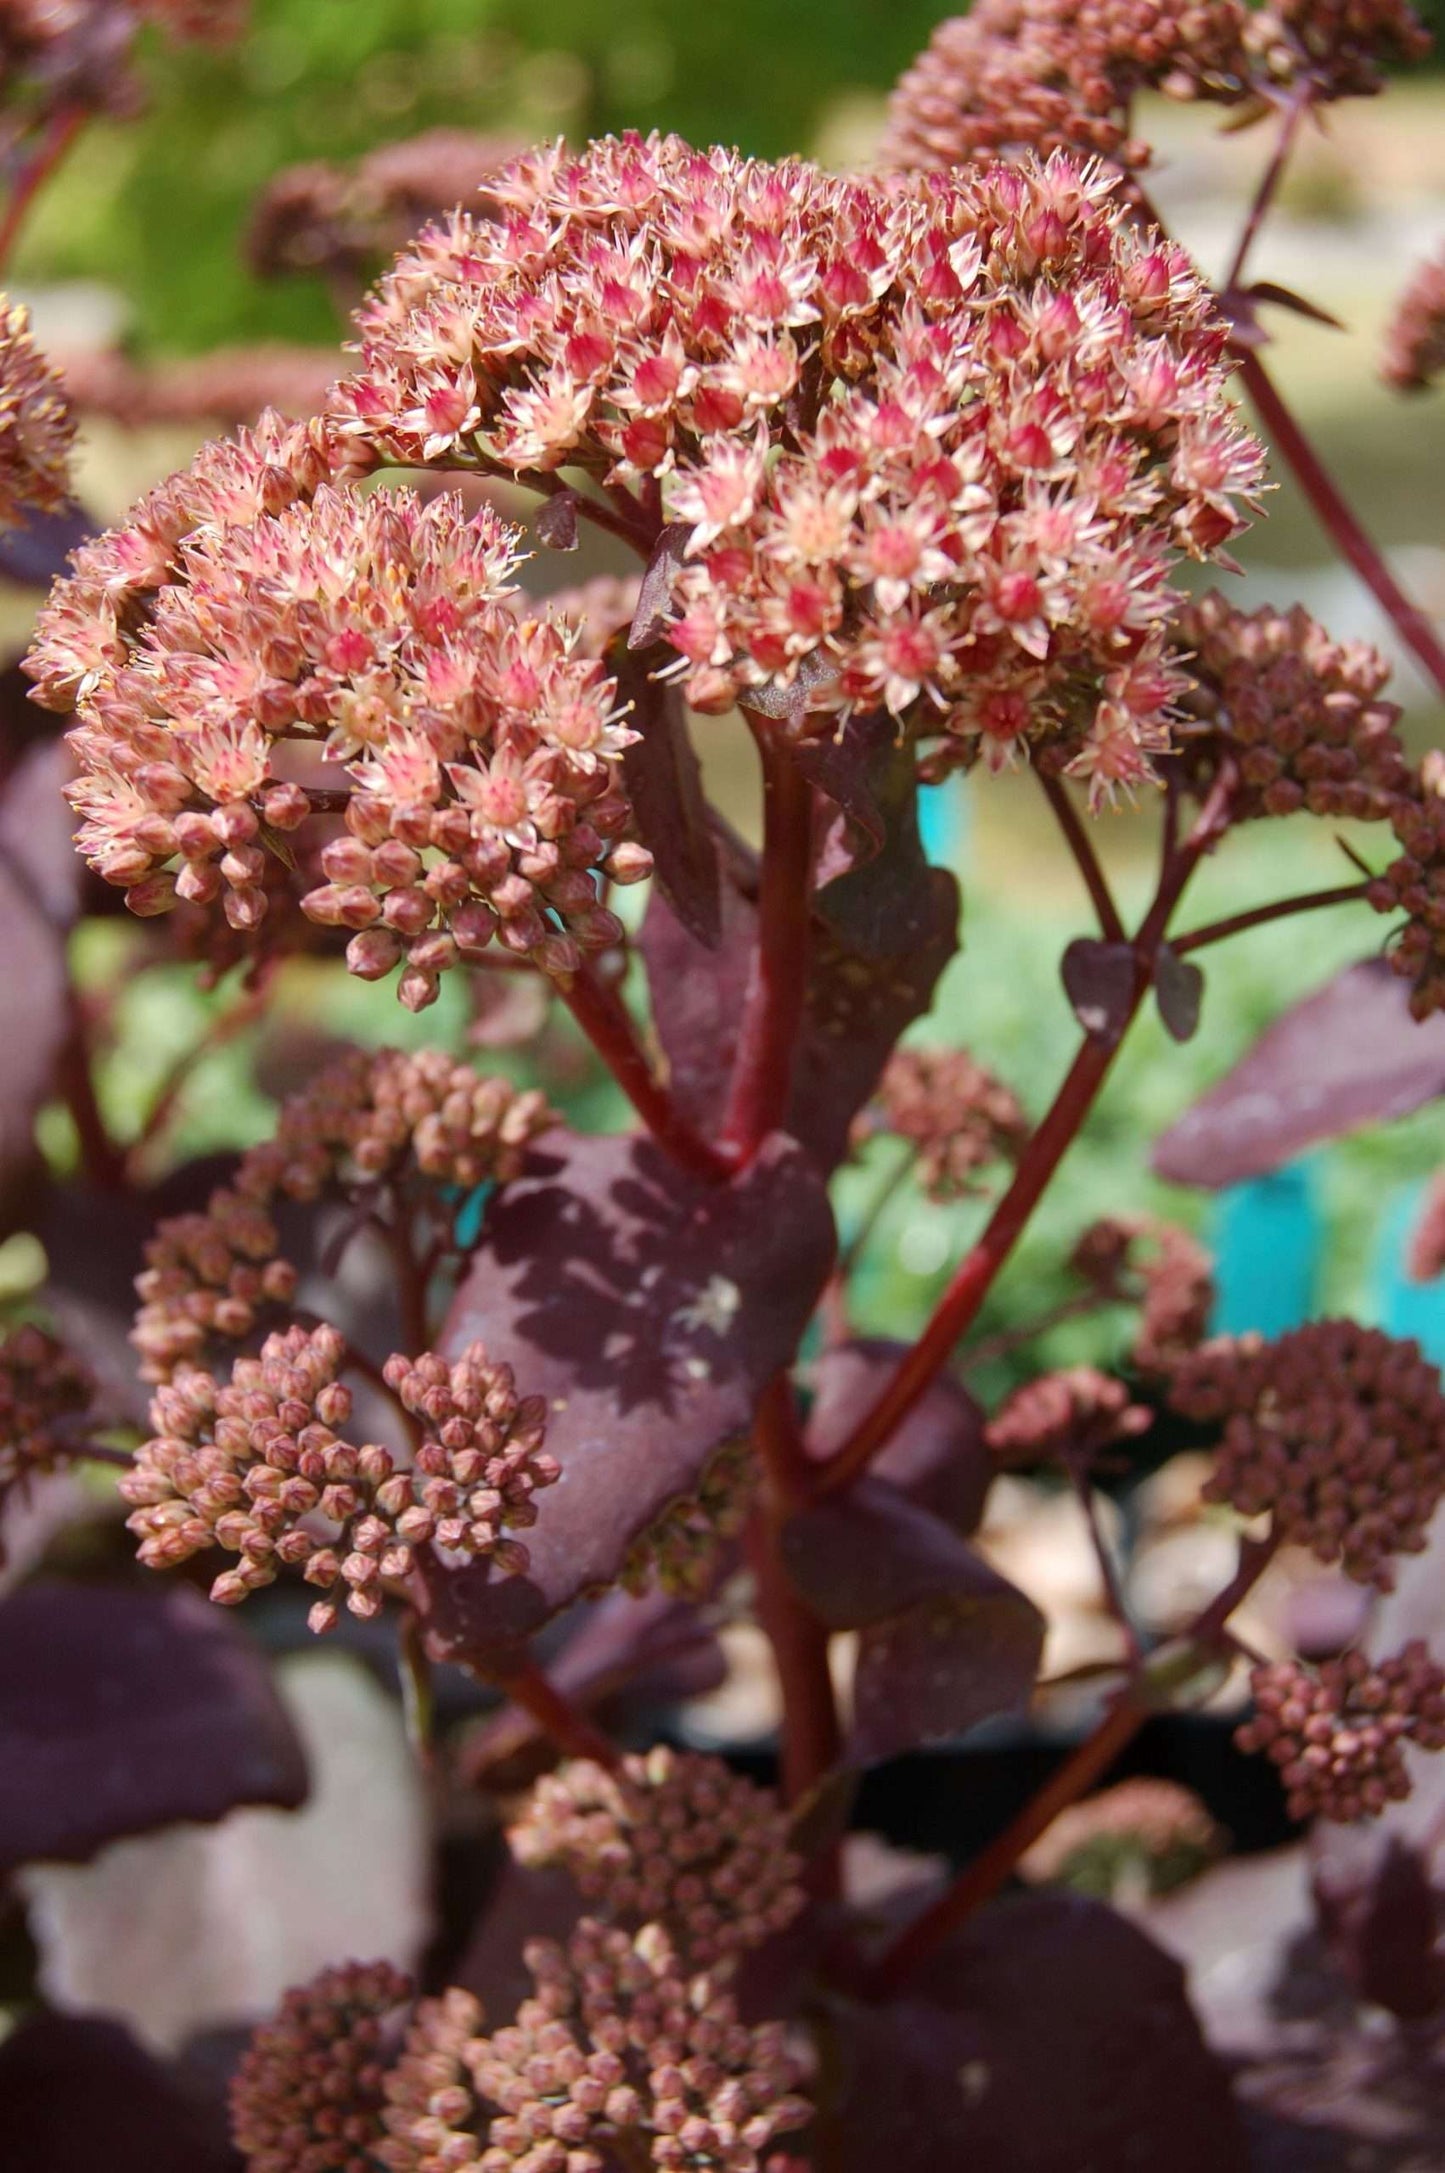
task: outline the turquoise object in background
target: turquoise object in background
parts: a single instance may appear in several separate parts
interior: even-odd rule
[[[1272,1337],[1301,1325],[1313,1312],[1323,1232],[1311,1160],[1304,1160],[1229,1189],[1217,1200],[1209,1236],[1215,1256],[1217,1297],[1212,1327],[1215,1333],[1238,1334],[1253,1330]]]
[[[1406,1263],[1410,1238],[1424,1203],[1427,1186],[1422,1183],[1403,1192],[1395,1199],[1381,1229],[1373,1266],[1373,1314],[1381,1326],[1393,1336],[1413,1338],[1431,1362],[1445,1367],[1445,1277],[1419,1283],[1409,1276]]]
[[[956,773],[937,786],[925,788],[918,793],[918,821],[921,840],[925,856],[932,865],[957,868],[964,856],[968,827],[968,811],[966,779]]]

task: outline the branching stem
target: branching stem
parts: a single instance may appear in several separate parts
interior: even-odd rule
[[[723,1146],[744,1166],[786,1115],[806,995],[812,867],[812,787],[800,771],[780,731],[769,720],[748,716],[761,759],[764,796],[764,832],[756,941],[722,1131]]]
[[[731,1173],[733,1164],[700,1136],[678,1111],[670,1095],[657,1078],[637,1038],[632,1018],[619,994],[586,965],[565,984],[558,983],[571,1014],[660,1146],[685,1170],[709,1182],[723,1182]]]
[[[1061,780],[1039,771],[1039,781],[1085,884],[1105,941],[1120,943],[1127,941],[1126,931],[1101,866],[1066,787]]]

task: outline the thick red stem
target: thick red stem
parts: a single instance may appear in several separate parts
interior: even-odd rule
[[[1066,787],[1060,780],[1040,773],[1040,782],[1089,893],[1104,939],[1111,942],[1125,942],[1127,935],[1106,879]]]
[[[1340,494],[1334,482],[1273,383],[1258,353],[1245,349],[1240,358],[1240,375],[1267,431],[1307,495],[1324,530],[1373,595],[1439,690],[1445,694],[1445,645],[1429,618],[1401,589],[1378,548]]]
[[[585,966],[562,989],[570,1012],[660,1146],[687,1172],[711,1182],[725,1182],[734,1166],[687,1123],[655,1075],[639,1043],[631,1016],[618,993]]]
[[[72,1027],[58,1058],[56,1086],[75,1125],[82,1172],[87,1183],[100,1191],[120,1191],[126,1184],[126,1155],[109,1133],[96,1095],[92,1053],[84,1009],[78,997],[72,997]]]
[[[37,193],[58,166],[88,117],[84,107],[63,106],[50,116],[36,148],[19,173],[0,219],[0,267],[6,266],[20,230]]]
[[[812,871],[812,787],[798,769],[779,730],[766,719],[748,717],[761,757],[764,794],[764,829],[756,942],[722,1131],[723,1144],[742,1165],[751,1159],[764,1138],[784,1120],[792,1087],[793,1063],[805,1003]]]
[[[757,1618],[772,1647],[782,1700],[781,1782],[785,1800],[792,1805],[804,1800],[841,1759],[841,1738],[829,1661],[829,1633],[796,1592],[788,1578],[777,1547],[775,1527],[766,1512],[758,1508],[750,1518],[745,1546],[755,1585]],[[818,1868],[818,1882],[829,1889],[836,1883],[837,1863],[831,1858]]]
[[[616,1744],[556,1688],[539,1666],[533,1663],[502,1679],[501,1686],[510,1698],[530,1713],[544,1732],[565,1756],[590,1759],[612,1770],[620,1764],[621,1754]]]

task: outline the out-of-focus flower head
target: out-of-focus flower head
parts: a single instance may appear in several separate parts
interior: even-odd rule
[[[1180,1359],[1169,1379],[1169,1401],[1186,1417],[1223,1426],[1215,1467],[1205,1489],[1207,1498],[1232,1504],[1243,1516],[1270,1514],[1277,1535],[1306,1547],[1325,1563],[1339,1562],[1350,1577],[1389,1590],[1395,1554],[1421,1551],[1430,1517],[1445,1489],[1445,1399],[1438,1370],[1423,1358],[1417,1345],[1343,1319],[1309,1324],[1272,1341],[1252,1336],[1216,1339]]]
[[[731,1772],[719,1758],[658,1748],[644,1755],[626,1757],[615,1772],[590,1761],[573,1761],[539,1781],[508,1839],[513,1853],[524,1865],[563,1864],[590,1903],[602,1905],[609,1920],[637,1929],[646,1921],[662,1921],[678,1952],[692,1968],[712,1968],[782,1930],[801,1909],[800,1862],[789,1847],[788,1819],[774,1794]]]
[[[231,1183],[213,1193],[206,1210],[163,1220],[147,1249],[145,1270],[136,1282],[141,1304],[133,1333],[145,1379],[166,1382],[179,1367],[202,1363],[214,1339],[236,1340],[252,1334],[268,1307],[288,1305],[296,1292],[296,1270],[283,1256],[272,1210],[279,1200],[310,1201],[332,1187],[348,1193],[387,1181],[407,1196],[420,1185],[435,1202],[443,1185],[469,1193],[485,1182],[504,1183],[517,1172],[528,1144],[556,1120],[539,1091],[519,1089],[434,1049],[410,1054],[392,1050],[347,1052],[282,1105],[273,1137],[245,1153]]]
[[[350,2173],[371,2163],[373,2149],[382,2139],[383,2081],[400,2041],[401,2018],[411,1998],[411,1982],[387,1962],[347,1964],[325,1970],[310,1983],[287,1992],[276,2015],[256,2028],[229,2087],[232,2137],[250,2173]]]
[[[601,2173],[609,2137],[635,2138],[634,2152],[665,2173],[758,2173],[769,2143],[809,2121],[812,2107],[798,2092],[805,2075],[781,2024],[742,2024],[733,1999],[706,1975],[690,1977],[660,1925],[645,1926],[635,1937],[584,1918],[565,1947],[537,1940],[526,1951],[537,1988],[511,2025],[469,2047],[467,2059],[476,2093],[496,2106],[484,2173],[540,2173],[544,2166],[575,2173]]]
[[[1185,254],[1129,221],[1105,174],[1063,158],[910,182],[832,178],[801,162],[771,166],[669,140],[628,138],[539,153],[493,181],[500,219],[452,218],[406,252],[361,315],[361,367],[338,392],[333,422],[365,459],[468,467],[547,484],[559,468],[585,471],[621,518],[674,562],[655,621],[691,705],[707,712],[756,695],[803,732],[827,730],[838,711],[885,709],[938,743],[933,769],[985,757],[996,765],[1042,741],[1101,797],[1153,775],[1178,687],[1166,650],[1173,564],[1227,544],[1262,478],[1261,455],[1225,399],[1225,331]]]
[[[1317,1815],[1343,1824],[1378,1815],[1411,1792],[1404,1748],[1408,1741],[1427,1751],[1445,1748],[1445,1674],[1421,1640],[1413,1640],[1397,1655],[1372,1661],[1356,1650],[1323,1663],[1316,1672],[1294,1662],[1258,1666],[1250,1677],[1256,1713],[1235,1735],[1245,1751],[1264,1751],[1281,1770],[1291,1816],[1302,1819]]]
[[[1167,1377],[1182,1357],[1197,1347],[1207,1333],[1215,1295],[1211,1256],[1193,1235],[1179,1225],[1155,1218],[1107,1218],[1089,1226],[1075,1246],[1069,1265],[1103,1297],[1139,1305],[1140,1316],[1131,1351],[1132,1364],[1145,1374]]]
[[[1396,800],[1391,820],[1400,854],[1369,887],[1368,901],[1382,913],[1403,912],[1407,917],[1389,951],[1393,968],[1411,981],[1410,1007],[1416,1018],[1424,1018],[1445,1007],[1445,753],[1431,748],[1423,757],[1411,792]]]
[[[965,1050],[908,1045],[892,1052],[872,1100],[855,1124],[856,1144],[882,1130],[895,1134],[918,1148],[916,1172],[919,1185],[930,1198],[943,1202],[954,1200],[976,1188],[978,1173],[996,1160],[1012,1160],[1028,1137],[1028,1120],[1013,1091]]]
[[[74,1452],[65,1427],[90,1409],[96,1386],[88,1370],[66,1346],[34,1323],[24,1323],[0,1339],[0,1514],[11,1495],[24,1489],[31,1477],[52,1470]],[[0,1562],[4,1557],[3,1538],[0,1538]]]
[[[58,511],[70,497],[70,464],[76,427],[63,379],[37,347],[31,334],[29,311],[0,294],[0,529],[19,523],[27,510]]]
[[[252,0],[0,0],[0,95],[8,105],[45,113],[84,107],[123,117],[133,116],[143,103],[143,93],[131,63],[136,31],[151,23],[173,42],[217,45],[232,41],[246,28]]]
[[[1430,389],[1445,370],[1445,248],[1420,264],[1400,297],[1386,333],[1380,371],[1386,383],[1397,391],[1412,392]]]
[[[1007,1466],[1025,1466],[1064,1458],[1086,1464],[1102,1449],[1145,1431],[1153,1422],[1153,1412],[1132,1402],[1124,1383],[1091,1367],[1082,1366],[1042,1374],[1013,1392],[989,1421],[985,1437],[991,1453]]]
[[[1174,1781],[1142,1775],[1118,1784],[1067,1808],[1020,1860],[1020,1874],[1033,1883],[1058,1883],[1108,1899],[1166,1893],[1200,1873],[1221,1850],[1226,1839],[1199,1797]]]
[[[238,1357],[224,1382],[199,1369],[184,1369],[155,1392],[150,1415],[155,1430],[119,1483],[146,1566],[165,1570],[214,1545],[238,1556],[238,1565],[215,1578],[210,1597],[234,1605],[290,1566],[324,1593],[311,1610],[310,1627],[319,1634],[335,1626],[341,1602],[365,1620],[381,1611],[385,1585],[410,1575],[418,1547],[431,1546],[468,1559],[487,1558],[502,1575],[527,1567],[526,1548],[506,1534],[535,1522],[534,1493],[559,1477],[558,1465],[543,1453],[545,1406],[541,1398],[519,1398],[510,1367],[489,1364],[479,1343],[451,1362],[431,1353],[388,1360],[385,1380],[422,1425],[411,1463],[380,1443],[354,1444],[339,1432],[352,1415],[345,1338],[326,1325],[310,1330],[297,1326],[267,1337],[257,1357]]]
[[[219,907],[232,929],[256,930],[266,915],[265,867],[318,806],[344,805],[345,831],[321,849],[322,882],[305,891],[301,908],[318,925],[351,931],[347,965],[367,980],[401,969],[398,995],[413,1010],[435,999],[443,971],[495,941],[560,975],[617,938],[621,924],[598,902],[598,867],[633,881],[651,864],[635,847],[609,861],[630,814],[617,780],[620,752],[636,736],[620,722],[612,684],[555,617],[522,615],[510,590],[517,536],[486,507],[469,517],[456,497],[357,493],[324,480],[336,450],[322,425],[288,426],[269,416],[230,446],[206,448],[191,471],[144,500],[127,525],[83,548],[43,614],[28,665],[41,702],[78,712],[70,742],[81,772],[69,793],[82,818],[80,850],[140,914],[164,913],[177,899]]]
[[[1203,100],[1261,115],[1282,95],[1303,95],[1318,103],[1380,90],[1382,61],[1422,58],[1430,37],[1404,0],[1273,0],[1259,8],[1233,0],[1055,0],[980,0],[967,14],[945,20],[893,93],[880,162],[889,169],[932,170],[1030,149],[1100,155],[1130,170],[1150,164],[1150,148],[1134,131],[1134,101],[1151,88],[1183,102]]]

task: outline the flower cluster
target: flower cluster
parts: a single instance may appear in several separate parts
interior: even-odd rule
[[[1389,952],[1393,967],[1411,980],[1410,1008],[1421,1019],[1445,1007],[1445,753],[1431,748],[1421,762],[1415,795],[1401,797],[1396,803],[1391,821],[1401,853],[1369,886],[1368,901],[1381,913],[1403,912],[1407,918]]]
[[[71,790],[83,855],[145,915],[166,911],[176,899],[220,907],[232,927],[254,930],[266,915],[265,858],[320,805],[343,801],[345,830],[320,852],[324,881],[305,893],[302,910],[319,925],[351,932],[347,965],[366,980],[403,968],[397,993],[414,1010],[435,999],[442,971],[496,941],[560,975],[618,938],[621,923],[599,904],[596,869],[633,881],[651,866],[636,849],[610,860],[630,813],[616,782],[619,755],[635,736],[618,721],[613,684],[553,617],[524,616],[511,606],[517,535],[485,507],[469,517],[456,495],[358,494],[286,467],[276,492],[263,483],[272,453],[299,442],[270,420],[240,446],[232,463],[204,462],[172,490],[189,519],[164,565],[149,561],[148,612],[136,622],[118,597],[96,599],[105,560],[143,554],[156,523],[150,500],[130,527],[86,548],[43,618],[30,665],[41,699],[60,707],[76,699],[79,721],[69,738],[82,772]]]
[[[199,1363],[213,1337],[234,1340],[251,1333],[266,1306],[287,1304],[296,1294],[296,1269],[282,1256],[272,1209],[278,1199],[313,1201],[332,1185],[351,1190],[384,1183],[405,1188],[412,1175],[469,1192],[485,1182],[504,1182],[517,1172],[529,1143],[556,1120],[538,1090],[522,1091],[433,1049],[410,1054],[392,1050],[349,1052],[282,1105],[273,1137],[245,1153],[231,1184],[214,1192],[205,1211],[169,1218],[158,1226],[136,1287],[141,1303],[133,1334],[147,1380],[164,1381],[180,1366]]]
[[[504,215],[484,222],[458,214],[405,253],[362,315],[362,367],[338,389],[332,422],[366,460],[475,466],[528,479],[581,468],[609,491],[608,512],[646,544],[662,539],[660,624],[690,704],[707,713],[759,693],[806,732],[830,712],[882,708],[944,742],[933,761],[1005,760],[1041,738],[1099,793],[1152,774],[1177,686],[1166,652],[1173,563],[1226,544],[1262,478],[1261,456],[1225,398],[1226,333],[1186,255],[1130,221],[1103,174],[1062,158],[911,183],[829,177],[800,161],[774,167],[668,140],[632,138],[537,154],[491,183]]]
[[[965,1050],[911,1046],[896,1049],[889,1058],[872,1101],[855,1124],[855,1141],[878,1131],[889,1131],[917,1147],[916,1176],[924,1192],[938,1202],[954,1201],[974,1188],[978,1172],[996,1159],[1013,1159],[1029,1135],[1028,1120],[1014,1092]]]
[[[26,1322],[0,1340],[0,1506],[33,1475],[50,1470],[71,1451],[57,1427],[89,1410],[96,1387],[88,1371],[62,1343],[35,1325]]]
[[[1149,164],[1150,147],[1133,133],[1132,107],[1139,93],[1152,88],[1176,99],[1246,107],[1252,119],[1283,89],[1297,89],[1317,103],[1380,90],[1382,59],[1419,59],[1429,49],[1429,36],[1404,0],[1272,0],[1261,9],[1233,0],[1188,0],[1174,8],[1159,0],[980,0],[967,15],[946,19],[895,89],[880,161],[902,170],[938,169],[1032,148],[1102,156],[1128,169]]]
[[[289,417],[308,417],[324,404],[336,371],[330,351],[300,344],[264,342],[213,349],[202,356],[142,364],[117,349],[80,351],[62,356],[65,386],[73,408],[84,414],[100,414],[131,430],[150,425],[206,422],[227,427],[252,426],[263,411],[271,408]]]
[[[786,1927],[801,1907],[800,1862],[789,1850],[787,1817],[773,1794],[732,1773],[720,1759],[658,1747],[644,1756],[627,1756],[615,1772],[590,1761],[572,1761],[538,1783],[509,1839],[513,1854],[525,1865],[563,1864],[589,1901],[604,1904],[609,1920],[632,1926],[662,1919],[680,1954],[695,1968],[712,1968]]]
[[[1331,820],[1389,821],[1401,799],[1416,793],[1415,776],[1397,734],[1399,706],[1379,699],[1391,673],[1388,661],[1364,641],[1334,642],[1301,605],[1282,612],[1266,606],[1248,614],[1215,592],[1181,611],[1175,631],[1188,660],[1189,686],[1184,702],[1187,720],[1175,730],[1186,773],[1197,790],[1216,775],[1222,756],[1231,756],[1239,777],[1230,803],[1234,820],[1307,812]]]
[[[946,167],[1030,148],[1104,156],[1131,168],[1149,163],[1149,147],[1131,135],[1130,108],[1138,92],[1153,87],[1179,99],[1209,98],[1232,105],[1249,95],[1250,66],[1245,43],[1248,9],[1238,0],[1189,0],[1175,8],[1160,0],[979,0],[967,15],[946,19],[894,90],[880,162],[902,170]]]
[[[1409,1741],[1428,1751],[1445,1748],[1445,1674],[1421,1640],[1413,1640],[1395,1656],[1373,1661],[1357,1650],[1325,1662],[1315,1673],[1295,1662],[1258,1666],[1250,1677],[1256,1713],[1237,1733],[1236,1740],[1244,1751],[1264,1751],[1281,1770],[1291,1816],[1301,1819],[1316,1815],[1344,1823],[1378,1815],[1411,1792],[1403,1746]]]
[[[534,1493],[559,1477],[558,1464],[542,1452],[545,1407],[541,1398],[518,1399],[510,1367],[489,1364],[479,1343],[451,1363],[432,1353],[388,1360],[386,1382],[421,1423],[421,1436],[409,1468],[381,1444],[354,1445],[338,1432],[352,1415],[345,1338],[325,1324],[311,1331],[297,1325],[267,1337],[258,1356],[238,1358],[225,1384],[200,1370],[185,1370],[158,1389],[150,1407],[154,1433],[119,1482],[143,1563],[167,1569],[214,1545],[239,1556],[238,1565],[215,1578],[211,1599],[235,1605],[290,1565],[325,1593],[310,1610],[310,1628],[320,1634],[336,1625],[342,1595],[350,1612],[366,1620],[381,1610],[385,1584],[410,1574],[418,1547],[432,1545],[469,1559],[487,1557],[502,1575],[526,1568],[526,1548],[504,1534],[535,1522]]]
[[[0,93],[10,102],[26,102],[43,113],[82,106],[122,116],[132,116],[142,102],[140,88],[128,63],[134,35],[141,24],[152,23],[174,42],[226,43],[241,33],[251,12],[250,0],[4,0],[0,7]]]
[[[688,1975],[660,1925],[648,1925],[634,1938],[584,1917],[566,1946],[534,1941],[526,1952],[537,1990],[519,2009],[515,2023],[470,2048],[469,2064],[478,2094],[497,2105],[482,2173],[600,2173],[606,2161],[597,2146],[613,2135],[635,2136],[661,2173],[756,2173],[773,2138],[807,2124],[812,2108],[797,2091],[804,2074],[780,2024],[743,2025],[733,2000],[710,1977]]]
[[[1270,1342],[1255,1336],[1219,1338],[1180,1360],[1169,1382],[1170,1401],[1185,1417],[1223,1425],[1216,1466],[1205,1490],[1208,1499],[1232,1504],[1244,1516],[1270,1513],[1276,1534],[1308,1548],[1324,1563],[1340,1562],[1348,1576],[1389,1590],[1393,1555],[1422,1549],[1429,1519],[1445,1488],[1445,1398],[1439,1374],[1414,1345],[1345,1319],[1312,1323]]]
[[[1141,1309],[1130,1356],[1137,1370],[1148,1375],[1167,1376],[1185,1354],[1195,1349],[1206,1335],[1215,1297],[1211,1257],[1205,1248],[1181,1226],[1153,1218],[1106,1218],[1088,1228],[1073,1249],[1070,1266],[1103,1297],[1137,1304]]]
[[[411,1999],[410,1981],[388,1963],[349,1964],[326,1970],[308,1985],[287,1992],[275,2017],[256,2028],[229,2088],[232,2135],[250,2173],[367,2173],[382,2135],[383,2082],[395,2048],[397,2014]]]
[[[0,529],[19,523],[28,507],[51,512],[64,506],[70,494],[70,461],[76,427],[62,378],[33,343],[28,310],[0,296]]]
[[[1042,1374],[1014,1391],[990,1419],[986,1432],[987,1447],[1002,1465],[1016,1467],[1060,1460],[1076,1460],[1085,1465],[1102,1448],[1145,1431],[1154,1421],[1150,1409],[1132,1402],[1124,1383],[1087,1365]]]
[[[450,1987],[438,1998],[420,2000],[412,2013],[400,2055],[384,2079],[385,2106],[380,2119],[386,2137],[372,2146],[372,2158],[389,2173],[481,2173],[488,2115],[479,2105],[469,2071],[470,2058],[482,2043],[483,2011],[476,1997],[459,1987]],[[572,2173],[564,2149],[558,2161],[564,2173]]]
[[[1445,250],[1438,251],[1419,266],[1399,299],[1387,330],[1380,371],[1386,383],[1396,390],[1406,392],[1428,390],[1445,371]]]
[[[1132,1890],[1150,1895],[1165,1893],[1197,1875],[1222,1848],[1225,1838],[1198,1795],[1174,1781],[1152,1776],[1139,1776],[1120,1783],[1067,1808],[1021,1859],[1020,1871],[1029,1881],[1065,1884],[1078,1891],[1123,1898]]]
[[[465,202],[474,208],[491,175],[518,154],[519,143],[440,126],[410,138],[376,147],[349,169],[318,160],[287,168],[274,175],[256,203],[245,238],[246,254],[258,277],[324,273],[362,278],[408,243],[426,222]]]
[[[698,1600],[709,1596],[725,1548],[743,1529],[756,1492],[757,1464],[749,1439],[745,1436],[723,1444],[710,1458],[693,1492],[676,1496],[633,1541],[617,1579],[624,1590],[638,1596],[656,1588],[677,1597]]]

